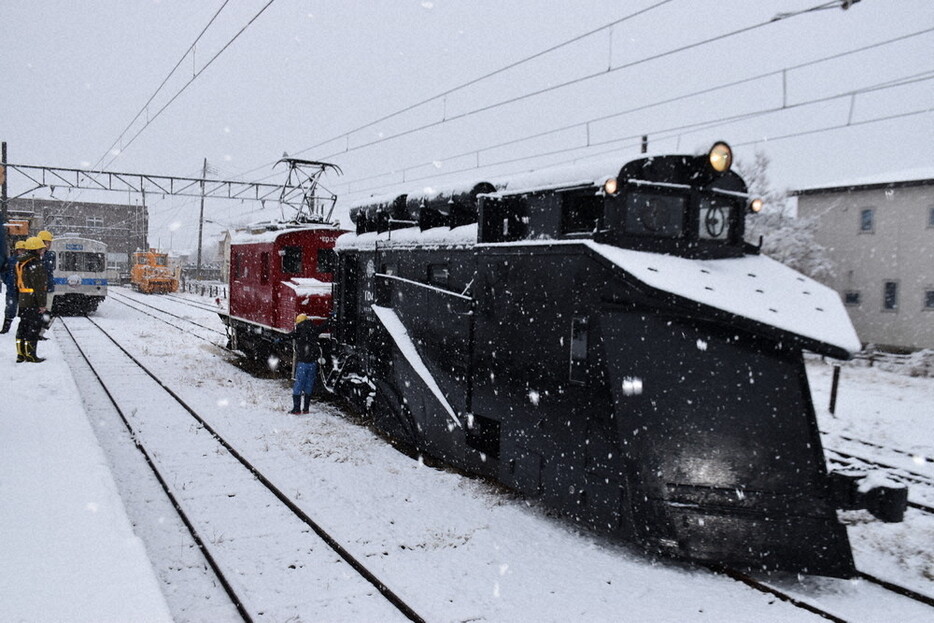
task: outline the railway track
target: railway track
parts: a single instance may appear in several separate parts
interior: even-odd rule
[[[166,317],[172,318],[206,331],[226,338],[226,333],[213,327],[208,326],[181,315],[173,313],[155,305],[140,300],[134,297],[121,293],[117,293],[111,292],[111,298],[117,302],[156,319],[177,329],[191,333],[189,329],[181,327],[165,318]],[[195,336],[207,341],[212,341],[197,333],[192,332]],[[159,315],[146,311],[148,309],[159,313]]]
[[[300,504],[282,491],[201,416],[92,319],[67,318],[61,324],[107,396],[217,577],[244,621],[302,619],[423,621],[421,616],[304,510]]]
[[[203,310],[215,313],[226,310],[226,307],[224,308],[199,301],[195,299],[186,297],[179,296],[178,294],[166,294],[165,297],[171,300]]]
[[[735,570],[714,568],[717,572],[804,610],[815,614],[832,621],[842,621],[853,620],[830,609],[822,608],[814,598],[805,591],[787,590],[780,585],[768,580],[762,580]],[[925,607],[934,607],[934,601],[928,596],[865,572],[859,572],[859,578],[882,593],[890,593],[909,600]],[[183,317],[150,305],[143,305],[151,308],[158,313],[170,316],[199,327],[189,319]],[[146,311],[140,307],[129,304],[136,310],[165,322],[162,318]],[[186,330],[171,322],[178,330]]]
[[[760,579],[748,573],[732,568],[715,565],[706,566],[714,572],[731,578],[761,592],[771,595],[781,600],[826,619],[838,623],[847,623],[849,619],[824,607],[806,597],[783,588],[776,582]],[[871,584],[877,589],[900,596],[922,605],[934,608],[934,599],[905,587],[886,581],[866,573],[858,572],[856,577]]]

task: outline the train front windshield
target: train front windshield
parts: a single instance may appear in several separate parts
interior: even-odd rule
[[[648,243],[651,238],[673,244],[697,244],[724,243],[728,245],[735,245],[741,242],[743,208],[742,199],[726,194],[695,189],[650,189],[640,188],[627,191],[623,203],[622,236],[631,240],[642,240]]]
[[[63,271],[84,272],[104,272],[106,265],[106,259],[104,253],[84,252],[68,252],[59,254],[58,269]]]
[[[667,194],[635,191],[628,194],[626,205],[626,214],[625,229],[628,234],[643,236],[678,237],[683,234],[687,203],[687,197]]]

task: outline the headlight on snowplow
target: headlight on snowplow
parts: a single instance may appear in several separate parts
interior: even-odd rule
[[[713,145],[708,154],[708,161],[710,165],[716,172],[721,173],[728,171],[732,164],[733,158],[732,151],[727,143],[720,141]]]

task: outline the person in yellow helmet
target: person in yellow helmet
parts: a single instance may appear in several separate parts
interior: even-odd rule
[[[46,251],[46,244],[38,237],[30,237],[25,242],[25,252],[18,260],[15,269],[19,300],[19,315],[20,321],[16,331],[17,362],[28,362],[39,363],[45,360],[37,356],[36,349],[39,334],[43,321],[43,316],[47,310],[47,295],[48,277],[41,258]]]
[[[47,306],[48,312],[43,315],[43,322],[37,340],[47,340],[44,336],[45,331],[51,326],[51,312],[53,308],[54,291],[55,291],[54,273],[56,266],[56,253],[51,250],[51,243],[54,238],[53,234],[47,230],[40,230],[37,235],[45,244],[46,251],[42,258],[47,274]]]
[[[0,334],[8,333],[13,321],[16,316],[18,304],[18,290],[16,284],[16,278],[15,267],[19,258],[25,250],[25,242],[21,240],[15,243],[14,249],[9,257],[0,258],[0,276],[2,276],[2,282],[6,288],[4,316],[2,328]]]
[[[305,313],[301,313],[296,316],[294,331],[288,335],[288,339],[294,342],[295,371],[295,379],[292,393],[293,407],[289,414],[308,414],[318,369],[317,361],[320,355],[320,348],[318,342],[319,335],[330,327],[330,320],[316,326]]]

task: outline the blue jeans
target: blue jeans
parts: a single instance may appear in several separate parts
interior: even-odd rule
[[[307,396],[311,396],[313,391],[317,373],[318,362],[300,362],[296,364],[295,381],[293,387],[293,395],[299,395],[303,393]]]

